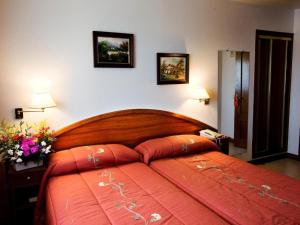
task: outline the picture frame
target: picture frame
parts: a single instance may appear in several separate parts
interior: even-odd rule
[[[159,85],[170,84],[185,84],[189,83],[189,54],[177,53],[157,53],[157,84]]]
[[[98,67],[121,68],[134,68],[134,35],[126,33],[118,33],[98,31],[93,31],[93,39],[94,61],[94,67]]]

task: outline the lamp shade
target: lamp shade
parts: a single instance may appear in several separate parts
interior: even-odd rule
[[[198,90],[197,97],[199,99],[209,99],[210,97],[205,88],[200,88],[200,90]]]
[[[41,92],[39,93],[34,93],[32,97],[32,100],[29,106],[30,108],[41,109],[47,108],[56,107],[56,104],[53,99],[49,93],[50,92]]]

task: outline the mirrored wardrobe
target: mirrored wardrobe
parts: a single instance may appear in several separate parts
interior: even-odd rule
[[[227,50],[223,51],[219,51],[219,60],[218,93],[218,130],[223,134],[230,138],[230,150],[229,154],[233,155],[246,152],[247,148],[248,124],[248,105],[249,83],[249,59],[250,55],[249,52]]]
[[[292,60],[293,38],[293,34],[277,32],[257,30],[256,37],[256,52],[255,67],[254,102],[253,136],[253,158],[258,158],[267,156],[284,154],[287,150],[289,115],[289,106]]]

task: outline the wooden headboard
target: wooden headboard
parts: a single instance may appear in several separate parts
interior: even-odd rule
[[[129,147],[133,147],[146,140],[166,136],[180,134],[197,134],[199,130],[206,129],[216,130],[214,128],[206,124],[191,118],[181,115],[165,111],[149,109],[131,109],[108,113],[89,118],[75,123],[60,130],[55,133],[57,140],[54,144],[54,149],[57,151],[79,146],[114,143],[123,144]]]

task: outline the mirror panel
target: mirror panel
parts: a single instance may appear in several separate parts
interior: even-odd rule
[[[218,130],[223,134],[230,137],[230,146],[229,155],[235,155],[247,152],[248,118],[248,101],[249,79],[249,60],[250,52],[232,51],[225,50],[227,51],[219,51],[219,66],[218,89]]]

